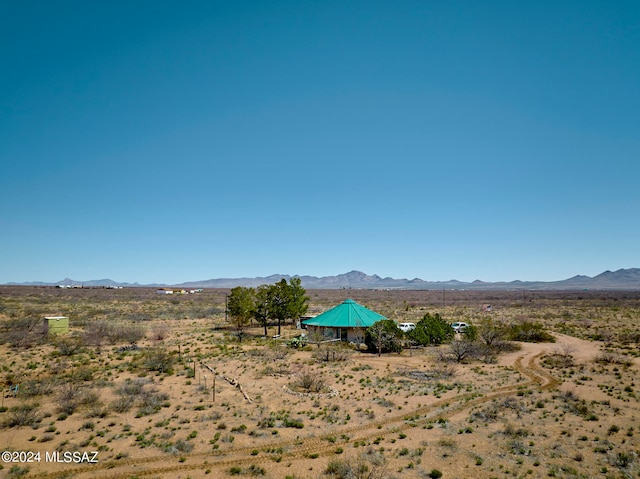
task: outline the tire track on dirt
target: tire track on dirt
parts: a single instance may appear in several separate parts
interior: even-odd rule
[[[514,369],[528,380],[526,381],[496,388],[487,394],[467,393],[436,401],[428,405],[400,414],[391,415],[381,420],[353,427],[336,430],[320,436],[309,437],[239,448],[227,451],[185,454],[188,463],[180,462],[177,457],[156,456],[134,459],[116,460],[52,472],[35,474],[34,479],[60,479],[71,476],[80,477],[83,473],[92,478],[109,479],[127,479],[133,476],[141,477],[173,472],[247,465],[275,459],[292,461],[334,454],[337,447],[350,443],[366,441],[376,438],[394,434],[417,425],[433,422],[501,397],[509,396],[525,388],[533,387],[541,391],[554,389],[560,382],[536,363],[545,352],[540,352],[529,357],[525,366],[523,362],[527,355],[518,356],[513,364]],[[138,471],[138,467],[160,463],[164,464]],[[348,439],[340,442],[331,439],[340,436],[348,436]],[[264,454],[259,457],[252,454],[256,450]]]

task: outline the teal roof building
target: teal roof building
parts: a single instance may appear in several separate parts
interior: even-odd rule
[[[342,303],[327,311],[311,319],[304,321],[304,325],[309,329],[313,330],[317,328],[323,331],[325,337],[346,340],[351,340],[360,339],[361,334],[356,330],[366,329],[378,321],[387,319],[386,317],[363,306],[351,299],[347,299]]]

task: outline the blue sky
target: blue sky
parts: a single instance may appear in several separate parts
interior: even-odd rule
[[[370,274],[431,280],[559,280],[578,274],[596,275],[607,269],[640,267],[640,4],[634,1],[321,1],[0,2],[0,261],[0,282],[110,279],[118,281],[175,283],[221,277],[263,276],[276,273],[324,276],[359,270]]]

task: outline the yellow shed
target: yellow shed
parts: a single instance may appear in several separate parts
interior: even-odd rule
[[[45,334],[67,334],[69,331],[69,318],[62,316],[49,316],[44,318],[44,330]]]

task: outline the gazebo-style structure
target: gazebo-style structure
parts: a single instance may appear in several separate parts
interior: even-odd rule
[[[311,334],[318,332],[328,339],[338,339],[344,341],[351,341],[359,343],[364,342],[364,338],[365,330],[376,322],[387,318],[378,313],[366,308],[351,299],[347,299],[342,303],[315,317],[303,322]]]

